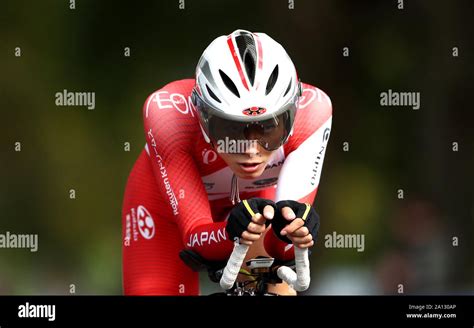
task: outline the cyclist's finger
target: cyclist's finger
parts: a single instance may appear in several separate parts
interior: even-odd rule
[[[258,213],[256,215],[252,217],[252,221],[257,224],[262,225],[264,225],[266,220],[264,216],[262,214]]]
[[[272,206],[268,205],[263,209],[263,215],[266,219],[270,220],[273,219],[274,215],[274,208]]]
[[[295,245],[299,248],[303,249],[312,247],[314,245],[314,241],[311,241],[311,242],[303,244]]]
[[[304,237],[296,237],[289,235],[288,238],[295,244],[306,244],[312,241],[313,239],[311,235],[308,235]]]
[[[281,231],[281,235],[284,235],[291,234],[295,231],[300,228],[304,225],[304,221],[302,219],[298,218],[294,220]]]
[[[289,207],[283,207],[281,211],[282,215],[286,220],[291,221],[295,219],[296,217],[296,216],[293,210]]]
[[[251,241],[256,241],[260,238],[261,234],[257,234],[248,232],[249,231],[244,231],[241,236],[243,239]]]
[[[259,234],[264,232],[266,228],[265,225],[262,225],[251,222],[247,228],[248,231],[254,233]]]
[[[246,240],[242,238],[240,238],[240,244],[242,244],[250,246],[254,243],[251,241]]]
[[[309,231],[307,227],[303,226],[292,233],[292,236],[297,237],[303,237],[308,235],[309,233]]]

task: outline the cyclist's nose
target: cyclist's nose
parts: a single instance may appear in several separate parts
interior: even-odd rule
[[[248,140],[246,144],[245,154],[251,157],[259,156],[260,154],[260,147],[257,141],[258,140]]]

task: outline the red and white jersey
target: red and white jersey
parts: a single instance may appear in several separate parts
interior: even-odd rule
[[[230,200],[233,172],[219,156],[217,152],[204,140],[198,120],[196,110],[191,101],[191,92],[195,82],[192,78],[173,82],[153,93],[146,100],[143,110],[144,126],[147,143],[145,149],[151,163],[158,188],[156,192],[156,199],[164,216],[176,223],[181,233],[183,245],[194,249],[210,260],[225,259],[232,249],[232,242],[228,240],[225,230],[225,219],[233,206]],[[303,91],[292,134],[285,145],[275,151],[264,172],[261,176],[253,180],[238,179],[241,200],[264,195],[272,195],[275,201],[288,199],[312,203],[317,192],[322,170],[324,157],[331,128],[332,110],[330,98],[321,90],[308,84],[303,84]]]

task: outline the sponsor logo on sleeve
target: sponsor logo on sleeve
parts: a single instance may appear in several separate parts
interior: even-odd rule
[[[193,104],[190,96],[187,97],[180,93],[171,93],[165,90],[161,90],[163,91],[158,91],[152,94],[147,102],[145,116],[148,117],[151,103],[156,103],[156,108],[161,110],[162,109],[175,109],[180,113],[185,115],[190,114],[194,117],[194,113],[196,113],[196,110]]]
[[[129,213],[126,214],[125,221],[124,246],[129,247],[132,241],[138,241],[140,235],[144,238],[148,240],[153,238],[156,230],[156,226],[153,218],[149,211],[142,205],[140,205],[136,208],[131,208]]]
[[[153,134],[152,129],[150,129],[147,134],[147,135],[150,140],[151,149],[150,152],[150,157],[154,156],[156,160],[156,164],[158,165],[161,175],[161,178],[165,188],[169,201],[169,203],[172,209],[173,215],[176,216],[179,214],[178,206],[178,202],[174,192],[172,188],[164,162],[163,158],[158,152],[157,148],[156,141]]]
[[[155,233],[155,224],[153,219],[151,215],[147,209],[144,206],[140,205],[137,209],[137,215],[138,227],[139,231],[143,238],[148,239],[150,239],[154,237]]]

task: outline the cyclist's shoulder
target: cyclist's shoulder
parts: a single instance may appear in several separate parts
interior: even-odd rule
[[[295,123],[296,131],[314,132],[320,128],[332,115],[332,105],[331,100],[325,92],[318,88],[309,84],[302,83],[302,87],[303,91],[299,101],[298,111]]]
[[[304,142],[313,136],[316,136],[318,132],[324,127],[330,127],[332,115],[332,105],[331,100],[327,94],[317,87],[306,83],[302,83],[302,96],[300,97],[298,109],[294,125],[294,131],[285,149],[288,153],[296,149]]]
[[[192,112],[194,108],[191,103],[190,98],[195,79],[183,79],[179,80],[173,81],[158,89],[151,93],[146,99],[143,105],[143,112],[145,120],[151,115],[155,115],[159,113],[162,115],[173,116],[177,116],[189,114],[189,115],[194,116]]]
[[[303,112],[306,112],[311,115],[325,116],[329,117],[332,113],[332,103],[330,97],[321,89],[313,85],[302,82],[302,97],[300,98],[299,107]]]

